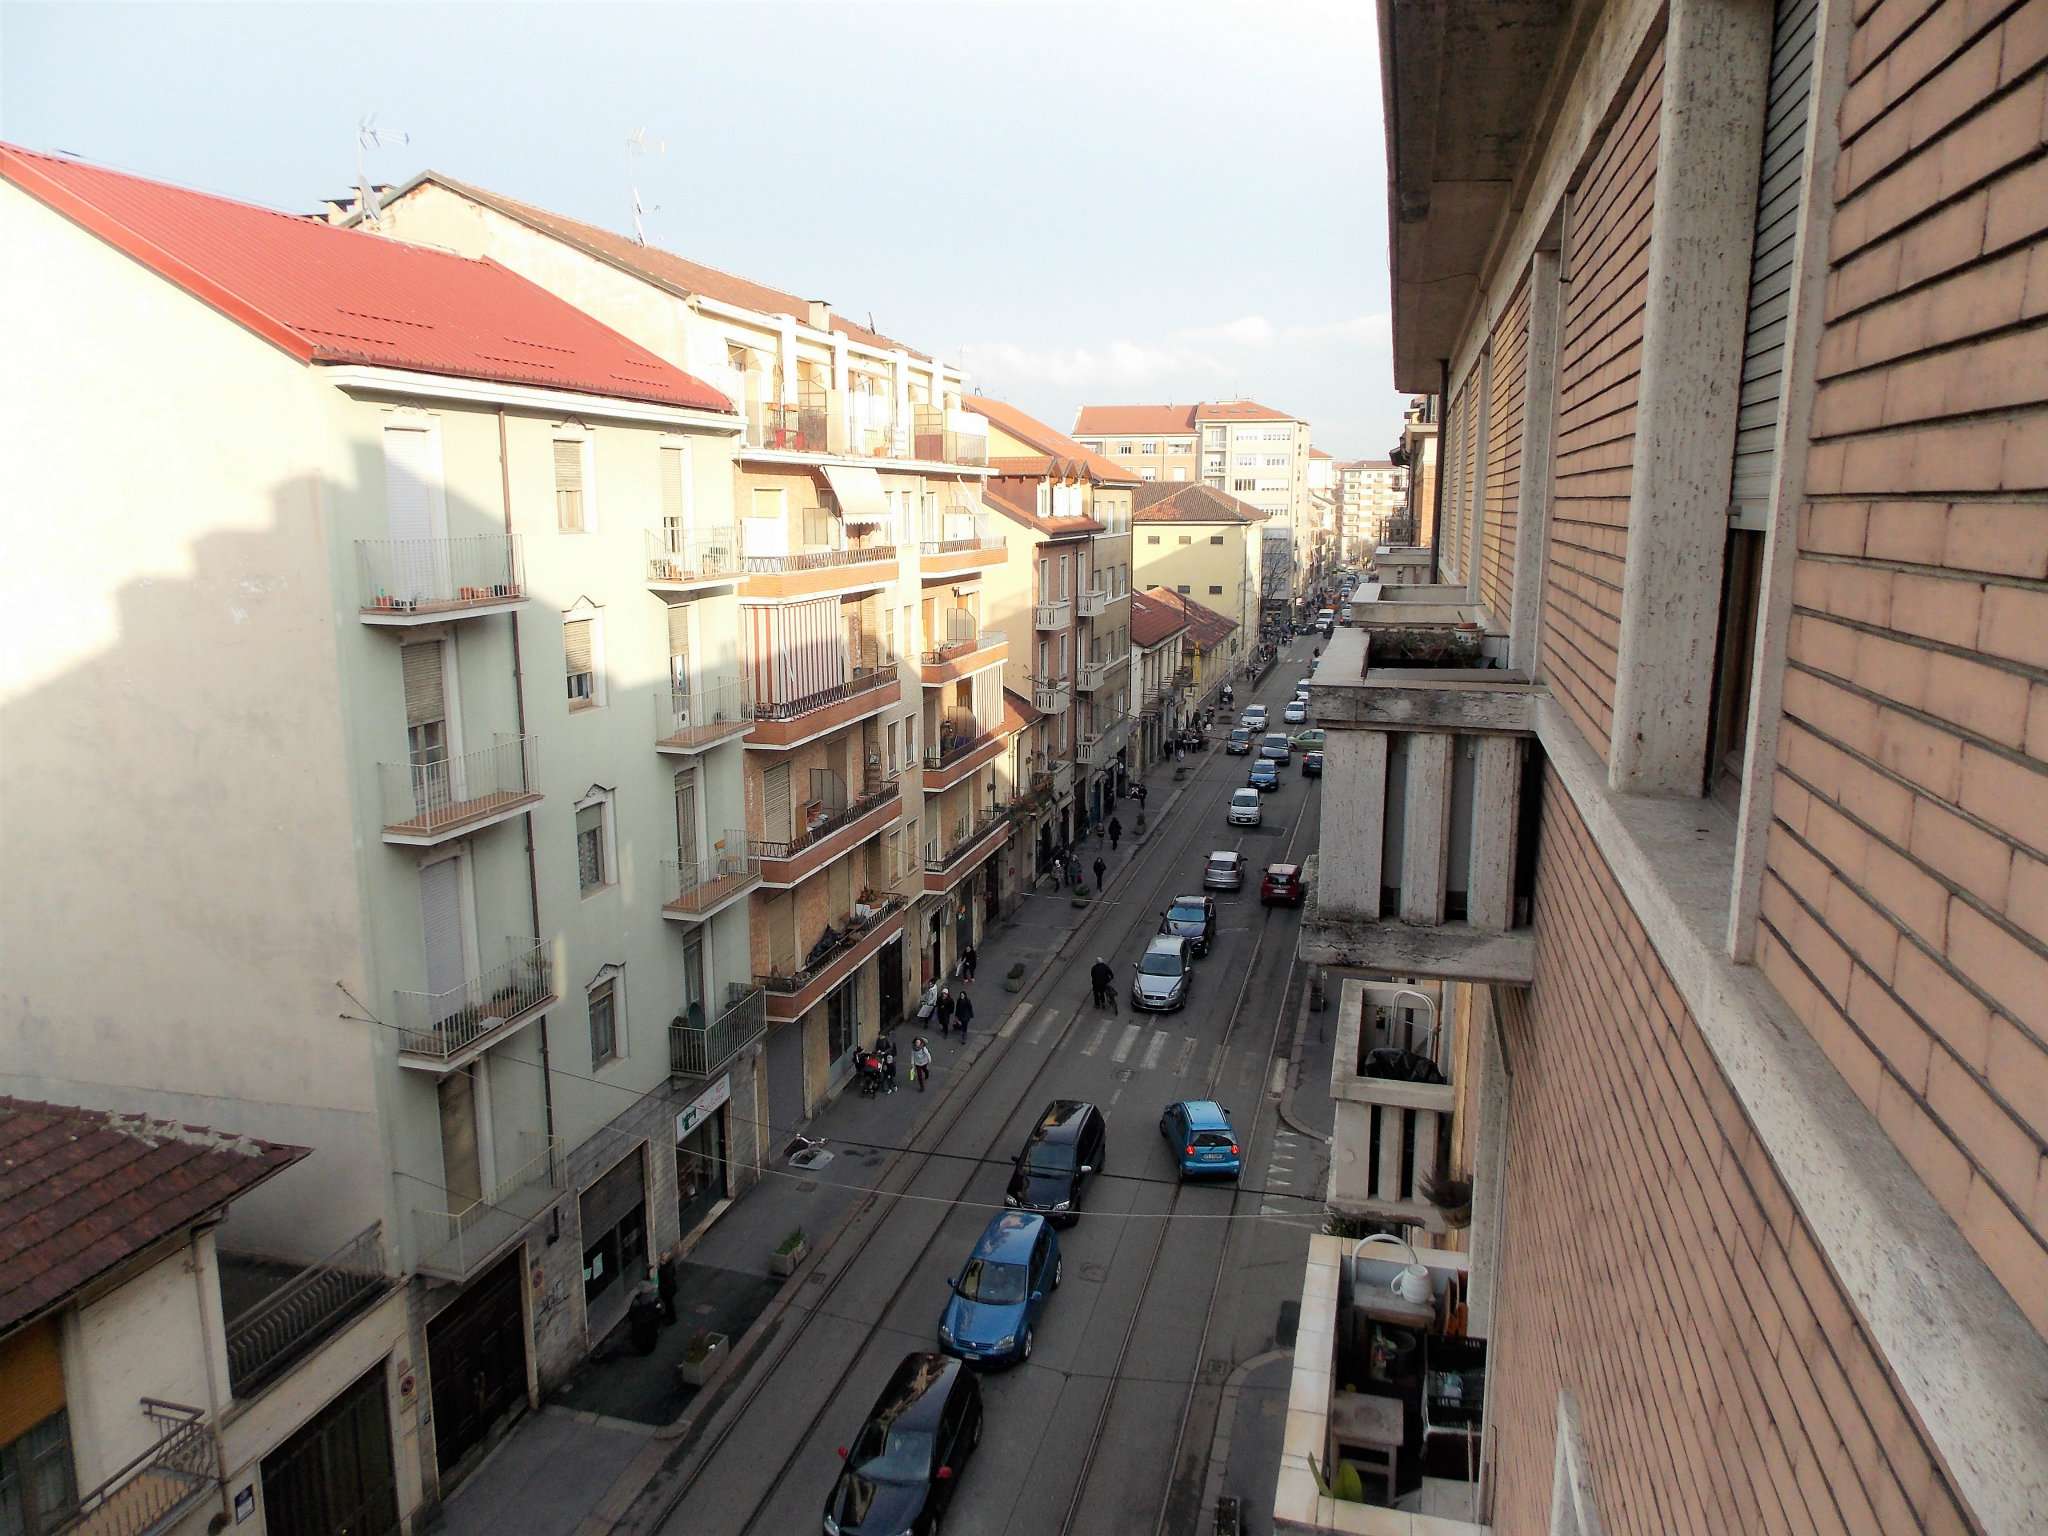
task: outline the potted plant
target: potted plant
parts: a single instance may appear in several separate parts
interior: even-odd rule
[[[790,1277],[807,1252],[806,1240],[802,1227],[791,1230],[771,1254],[769,1260],[771,1273],[784,1278]]]
[[[1070,895],[1071,906],[1076,909],[1086,909],[1089,905],[1091,899],[1086,887],[1075,887]]]
[[[677,1368],[680,1380],[687,1386],[701,1388],[723,1361],[729,1340],[726,1335],[712,1330],[701,1329],[694,1333]]]
[[[1025,968],[1024,963],[1020,961],[1012,964],[1005,976],[1004,982],[1005,990],[1012,993],[1022,992],[1024,986]]]

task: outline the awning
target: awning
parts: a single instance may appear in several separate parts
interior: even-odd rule
[[[889,507],[877,471],[868,467],[827,465],[823,471],[838,502],[843,520],[849,524],[880,524],[888,521]]]

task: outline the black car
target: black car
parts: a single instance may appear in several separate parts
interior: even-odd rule
[[[1071,1100],[1053,1100],[1038,1119],[1022,1152],[1015,1159],[1016,1169],[1009,1182],[1005,1200],[1007,1206],[1042,1212],[1057,1226],[1071,1226],[1078,1218],[1084,1184],[1105,1165],[1106,1127],[1102,1113],[1089,1103]]]
[[[979,1382],[963,1362],[937,1352],[916,1352],[904,1357],[850,1446],[838,1448],[845,1465],[827,1501],[823,1527],[828,1536],[926,1536],[937,1529],[966,1461],[980,1440],[983,1418]]]
[[[1320,751],[1308,751],[1304,756],[1301,767],[1301,773],[1304,778],[1319,778],[1323,775],[1324,763],[1324,753]]]
[[[1248,755],[1253,749],[1253,733],[1247,728],[1239,727],[1231,731],[1226,741],[1226,752],[1231,755]]]
[[[1216,930],[1216,904],[1214,898],[1203,894],[1184,894],[1175,896],[1171,905],[1162,915],[1159,932],[1189,939],[1196,955],[1207,956],[1213,944]]]

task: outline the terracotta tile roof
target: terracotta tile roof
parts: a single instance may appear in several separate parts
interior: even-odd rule
[[[1134,497],[1133,521],[1141,523],[1218,523],[1255,524],[1267,521],[1267,514],[1255,507],[1208,485],[1194,482],[1150,482],[1140,487]]]
[[[1149,648],[1163,643],[1176,633],[1189,627],[1189,619],[1175,593],[1164,599],[1156,598],[1145,592],[1133,592],[1130,599],[1129,635],[1133,642]]]
[[[1299,419],[1289,414],[1248,400],[1205,402],[1195,407],[1195,419],[1200,422],[1257,420],[1262,421],[1295,421]]]
[[[1194,429],[1196,405],[1155,405],[1082,406],[1078,411],[1074,430],[1076,434],[1115,436],[1150,433],[1161,434],[1191,433]]]
[[[1142,477],[1135,468],[1121,464],[1090,449],[1003,401],[981,396],[965,396],[962,402],[964,408],[983,415],[1010,436],[1056,459],[1077,463],[1096,483],[1120,486],[1141,484]]]
[[[745,309],[792,316],[808,324],[810,302],[794,294],[683,258],[658,247],[643,245],[623,235],[427,170],[400,184],[384,201],[387,205],[429,181],[581,249],[591,255],[681,294],[698,294]],[[832,331],[879,350],[901,350],[922,361],[931,360],[907,345],[834,313],[829,317]]]
[[[1239,627],[1238,623],[1192,599],[1176,593],[1163,585],[1144,590],[1144,597],[1163,604],[1183,608],[1187,616],[1190,639],[1198,651],[1204,653],[1211,651]]]
[[[508,269],[81,163],[0,144],[0,175],[66,218],[301,361],[326,364],[364,364],[726,412],[733,408],[725,396]]]
[[[253,1140],[138,1116],[0,1097],[0,1334],[52,1307],[155,1242],[221,1212],[231,1201],[308,1155],[308,1149]]]
[[[1309,453],[1310,459],[1333,459],[1333,455],[1319,448],[1311,446]]]
[[[1005,734],[1016,734],[1044,717],[1026,697],[1006,687],[1003,691],[1003,705],[1004,713],[1002,729]]]
[[[1105,524],[1090,518],[1049,518],[1040,516],[1037,511],[1038,476],[1011,476],[997,475],[985,481],[982,494],[984,503],[1019,523],[1036,531],[1057,536],[1078,536],[1106,532]]]

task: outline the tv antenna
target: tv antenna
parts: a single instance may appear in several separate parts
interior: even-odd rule
[[[384,147],[388,145],[409,143],[409,134],[403,131],[376,128],[374,112],[365,115],[358,123],[356,162],[360,212],[364,223],[371,226],[378,222],[380,211],[374,188],[365,169],[365,151]]]
[[[660,204],[650,208],[643,205],[638,187],[631,181],[631,170],[633,159],[646,154],[665,154],[666,146],[665,139],[650,138],[647,128],[643,125],[627,137],[626,141],[633,220],[636,244],[645,245],[643,218],[645,214],[660,211]]]

